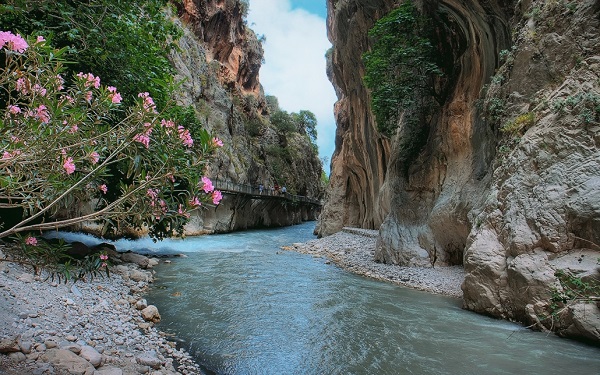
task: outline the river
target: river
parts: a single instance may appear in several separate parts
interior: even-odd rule
[[[600,349],[543,333],[530,331],[512,323],[489,318],[463,310],[459,300],[409,289],[353,275],[318,258],[282,250],[280,246],[312,239],[313,222],[293,227],[190,238],[158,245],[156,250],[181,252],[188,256],[157,267],[157,279],[146,299],[158,307],[163,317],[160,329],[175,334],[186,348],[208,371],[218,374],[533,374],[600,374]]]
[[[322,259],[279,249],[284,245],[313,239],[314,223],[309,222],[292,227],[196,237],[152,243],[148,240],[116,242],[118,249],[131,249],[150,254],[183,253],[186,257],[172,258],[172,263],[158,265],[155,283],[145,298],[157,306],[162,316],[158,329],[174,335],[183,347],[188,350],[209,374],[266,374],[270,375],[355,374],[544,374],[600,374],[600,349],[544,333],[531,331],[510,322],[493,319],[463,310],[459,300],[409,289],[351,274]]]

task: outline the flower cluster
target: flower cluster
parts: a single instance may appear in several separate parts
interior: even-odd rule
[[[25,39],[24,39],[18,34],[14,34],[9,31],[0,31],[0,50],[6,45],[9,50],[15,51],[20,53],[24,53],[29,46]]]
[[[0,118],[3,124],[3,136],[0,141],[0,201],[8,201],[8,196],[24,208],[27,215],[44,214],[49,220],[42,224],[30,224],[26,221],[12,228],[1,228],[0,237],[26,230],[39,230],[63,225],[57,214],[74,213],[77,206],[94,202],[96,211],[89,217],[109,223],[117,222],[134,227],[146,227],[159,238],[164,235],[161,231],[172,231],[182,227],[190,212],[206,203],[219,204],[223,196],[206,176],[197,181],[212,151],[224,145],[220,139],[211,137],[205,129],[188,129],[167,118],[162,118],[152,97],[146,92],[140,93],[134,105],[124,109],[123,99],[115,86],[102,86],[101,78],[90,72],[81,72],[73,77],[73,84],[64,84],[60,50],[54,50],[42,37],[26,40],[8,31],[0,31],[0,49],[16,53],[6,53],[5,69],[0,70],[0,91],[10,93],[0,109]],[[29,237],[25,244],[35,245],[35,237]]]

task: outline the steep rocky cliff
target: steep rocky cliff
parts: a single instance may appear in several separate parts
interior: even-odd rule
[[[444,57],[443,74],[435,83],[446,94],[431,106],[431,114],[423,124],[428,138],[408,160],[401,152],[404,124],[401,119],[396,136],[388,139],[378,133],[369,107],[370,95],[363,85],[364,67],[360,56],[372,46],[367,33],[374,23],[402,1],[328,0],[329,35],[333,45],[329,73],[339,98],[335,106],[337,125],[336,150],[332,159],[331,183],[318,229],[320,235],[332,234],[345,225],[381,230],[375,259],[388,263],[422,266],[464,264],[467,275],[463,286],[465,307],[486,314],[557,330],[560,334],[600,341],[600,311],[595,303],[581,303],[571,297],[571,281],[578,280],[590,287],[599,278],[600,238],[600,154],[598,147],[600,106],[600,3],[593,0],[570,1],[448,0],[414,2],[434,22],[437,52]]]
[[[322,165],[307,136],[298,132],[281,132],[269,122],[270,113],[259,78],[259,71],[263,57],[262,47],[255,34],[245,23],[244,14],[247,10],[247,2],[236,0],[186,0],[176,3],[179,18],[175,20],[183,29],[184,35],[179,41],[180,51],[170,56],[178,72],[178,78],[184,81],[178,100],[180,104],[193,106],[198,116],[211,133],[223,140],[224,145],[206,173],[210,178],[255,186],[285,185],[289,192],[319,199],[324,192],[320,182]],[[187,227],[187,234],[222,232],[259,226],[277,226],[298,223],[302,220],[315,219],[318,212],[298,205],[290,205],[285,202],[241,199],[227,195],[220,205],[207,211],[200,210]]]

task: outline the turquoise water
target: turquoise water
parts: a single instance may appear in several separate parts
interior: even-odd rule
[[[149,303],[157,305],[163,319],[158,328],[176,335],[182,344],[209,373],[224,374],[542,374],[600,374],[600,349],[542,333],[530,331],[509,322],[492,319],[463,310],[457,299],[434,295],[360,277],[341,270],[319,258],[282,250],[280,246],[312,239],[313,222],[291,227],[191,238],[155,243],[141,241],[126,243],[128,247],[152,253],[174,252],[187,254],[187,258],[173,258],[171,264],[161,264],[157,269],[157,279],[147,297]]]

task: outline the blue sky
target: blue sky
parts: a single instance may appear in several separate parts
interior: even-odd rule
[[[331,46],[326,34],[326,0],[249,0],[250,7],[247,22],[257,35],[266,37],[266,41],[263,45],[265,52],[265,62],[260,69],[260,81],[267,95],[277,96],[281,108],[289,112],[297,112],[301,110],[309,110],[315,114],[318,122],[317,129],[318,135],[317,142],[320,157],[330,160],[334,150],[335,130],[335,122],[333,114],[333,105],[337,99],[333,88],[326,75],[325,53]],[[329,163],[323,167],[329,174]]]

